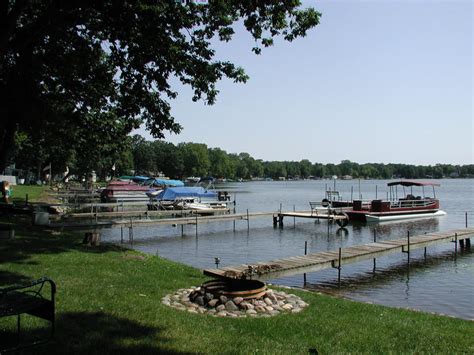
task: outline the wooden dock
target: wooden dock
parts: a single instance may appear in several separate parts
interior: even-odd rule
[[[127,219],[107,220],[103,221],[97,220],[88,222],[72,223],[67,221],[63,222],[51,223],[49,227],[66,228],[70,227],[92,229],[90,228],[111,227],[143,226],[178,225],[195,225],[214,222],[225,221],[231,221],[244,220],[248,221],[252,218],[258,217],[271,216],[275,215],[275,212],[259,212],[247,213],[229,214],[206,216],[201,216],[197,215],[191,216],[184,216],[182,217],[179,215],[180,211],[174,211],[176,218],[161,218],[151,219],[147,218],[141,219]]]
[[[278,212],[255,212],[239,213],[219,214],[208,216],[198,215],[206,211],[190,213],[189,211],[126,211],[122,212],[98,212],[76,213],[66,215],[62,218],[53,217],[50,227],[61,228],[82,228],[89,229],[106,227],[141,226],[180,225],[208,223],[214,222],[246,220],[248,228],[250,218],[267,217],[272,217],[274,225],[283,226],[283,217],[306,218],[310,218],[314,220],[323,219],[331,221],[337,221],[346,219],[346,217],[338,215],[321,213],[315,214],[310,211]],[[132,219],[132,217],[138,217],[138,219]],[[111,219],[105,220],[107,218]]]
[[[388,254],[399,252],[407,253],[409,258],[410,250],[421,248],[443,242],[451,241],[456,243],[454,248],[457,248],[457,242],[470,246],[470,238],[474,237],[474,228],[467,228],[465,229],[453,230],[416,236],[407,235],[407,237],[402,239],[382,241],[325,252],[318,252],[300,256],[291,257],[252,264],[245,264],[234,266],[228,266],[217,269],[207,269],[203,270],[204,275],[220,278],[248,278],[249,276],[259,279],[275,278],[316,271],[328,268],[335,268],[339,270],[339,278],[342,265],[373,259]]]

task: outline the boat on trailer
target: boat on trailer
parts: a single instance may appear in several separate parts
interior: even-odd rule
[[[439,201],[436,197],[435,187],[441,186],[439,184],[430,182],[422,182],[406,180],[402,180],[388,183],[387,185],[390,189],[388,202],[378,199],[367,202],[360,200],[354,200],[352,210],[344,211],[350,221],[371,222],[376,222],[416,218],[436,217],[447,214],[439,209]],[[421,188],[422,194],[417,196],[413,194],[413,187]],[[433,196],[429,197],[425,195],[425,188],[431,187]],[[403,197],[399,197],[399,186],[403,191]],[[407,194],[407,188],[410,188]]]

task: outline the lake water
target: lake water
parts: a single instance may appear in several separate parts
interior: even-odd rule
[[[311,220],[286,218],[283,229],[273,227],[271,217],[254,218],[250,220],[250,229],[247,231],[247,221],[237,221],[235,233],[233,229],[233,222],[222,222],[199,225],[197,238],[194,225],[184,226],[184,236],[181,236],[181,227],[143,227],[134,229],[134,247],[138,250],[157,255],[202,269],[215,267],[214,258],[220,257],[220,266],[266,261],[278,258],[304,255],[304,241],[308,241],[308,252],[331,251],[344,247],[372,242],[375,228],[378,240],[398,239],[406,236],[408,230],[413,235],[463,228],[467,211],[469,227],[474,225],[474,180],[448,179],[438,181],[441,185],[436,191],[442,208],[448,214],[442,217],[364,225],[348,225],[345,231],[340,230],[337,225],[329,225],[324,221],[317,223]],[[338,294],[351,299],[397,307],[402,307],[450,315],[466,319],[474,319],[474,254],[469,250],[459,250],[455,253],[454,243],[447,242],[427,248],[426,259],[423,249],[411,251],[409,268],[406,254],[396,253],[378,258],[374,272],[372,260],[343,266],[339,285],[337,270],[331,269],[272,280],[272,283]],[[235,194],[237,212],[277,211],[281,207],[283,211],[309,210],[309,201],[321,201],[327,188],[335,188],[332,181],[248,182],[227,184],[218,186]],[[345,199],[356,198],[370,199],[375,198],[376,190],[378,198],[385,198],[387,193],[386,180],[338,181],[336,187]],[[103,240],[119,241],[120,229],[103,230]],[[425,192],[432,192],[429,187]]]

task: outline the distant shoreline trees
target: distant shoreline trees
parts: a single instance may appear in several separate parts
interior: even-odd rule
[[[137,174],[156,174],[160,172],[170,177],[181,178],[192,176],[212,176],[216,178],[237,179],[255,179],[267,178],[276,179],[283,178],[287,179],[330,178],[335,175],[341,178],[359,178],[380,179],[403,178],[409,179],[426,178],[436,179],[445,177],[458,178],[474,177],[474,165],[463,165],[439,164],[426,166],[394,163],[385,164],[379,163],[369,163],[359,164],[346,159],[337,164],[331,164],[313,163],[306,159],[299,161],[265,161],[254,158],[247,153],[229,153],[219,148],[208,148],[206,144],[190,143],[182,143],[175,145],[158,140],[153,142],[147,142],[135,135],[131,149],[131,154],[133,158],[133,171]]]
[[[155,176],[162,174],[171,178],[184,179],[191,176],[196,177],[211,176],[215,178],[223,178],[231,180],[274,179],[317,179],[337,177],[341,179],[359,178],[366,179],[390,179],[394,178],[417,179],[461,178],[474,178],[474,165],[437,164],[433,165],[414,165],[398,163],[367,163],[361,164],[348,160],[344,160],[337,164],[331,163],[325,164],[304,159],[300,161],[265,161],[253,158],[249,153],[229,153],[219,148],[209,148],[205,143],[180,143],[176,145],[162,140],[148,141],[138,135],[128,137],[121,144],[121,150],[112,155],[96,153],[93,160],[88,160],[88,167],[84,166],[79,157],[68,166],[68,170],[78,177],[86,177],[91,171],[95,171],[99,179],[103,180],[107,177],[133,174]],[[50,160],[45,160],[38,166],[37,161],[30,158],[34,148],[27,140],[19,144],[15,153],[15,168],[23,172],[23,179],[28,171],[28,176],[36,177],[45,165],[49,164]],[[61,174],[64,170],[53,161],[53,174]],[[113,165],[115,170],[110,169]]]

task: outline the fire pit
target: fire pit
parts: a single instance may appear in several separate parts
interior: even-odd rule
[[[221,280],[212,280],[205,282],[199,287],[178,290],[175,294],[166,296],[162,299],[162,303],[180,310],[186,310],[191,313],[207,314],[222,317],[256,317],[261,316],[265,317],[274,316],[284,312],[291,313],[296,313],[301,311],[307,304],[299,297],[293,294],[286,294],[285,292],[267,289],[265,282],[257,280],[233,279],[223,279]]]
[[[219,296],[223,295],[229,298],[241,297],[244,299],[258,299],[265,295],[267,288],[264,282],[257,280],[233,279],[228,279],[224,280],[211,280],[206,282],[201,285],[200,290],[204,294],[208,293]]]

